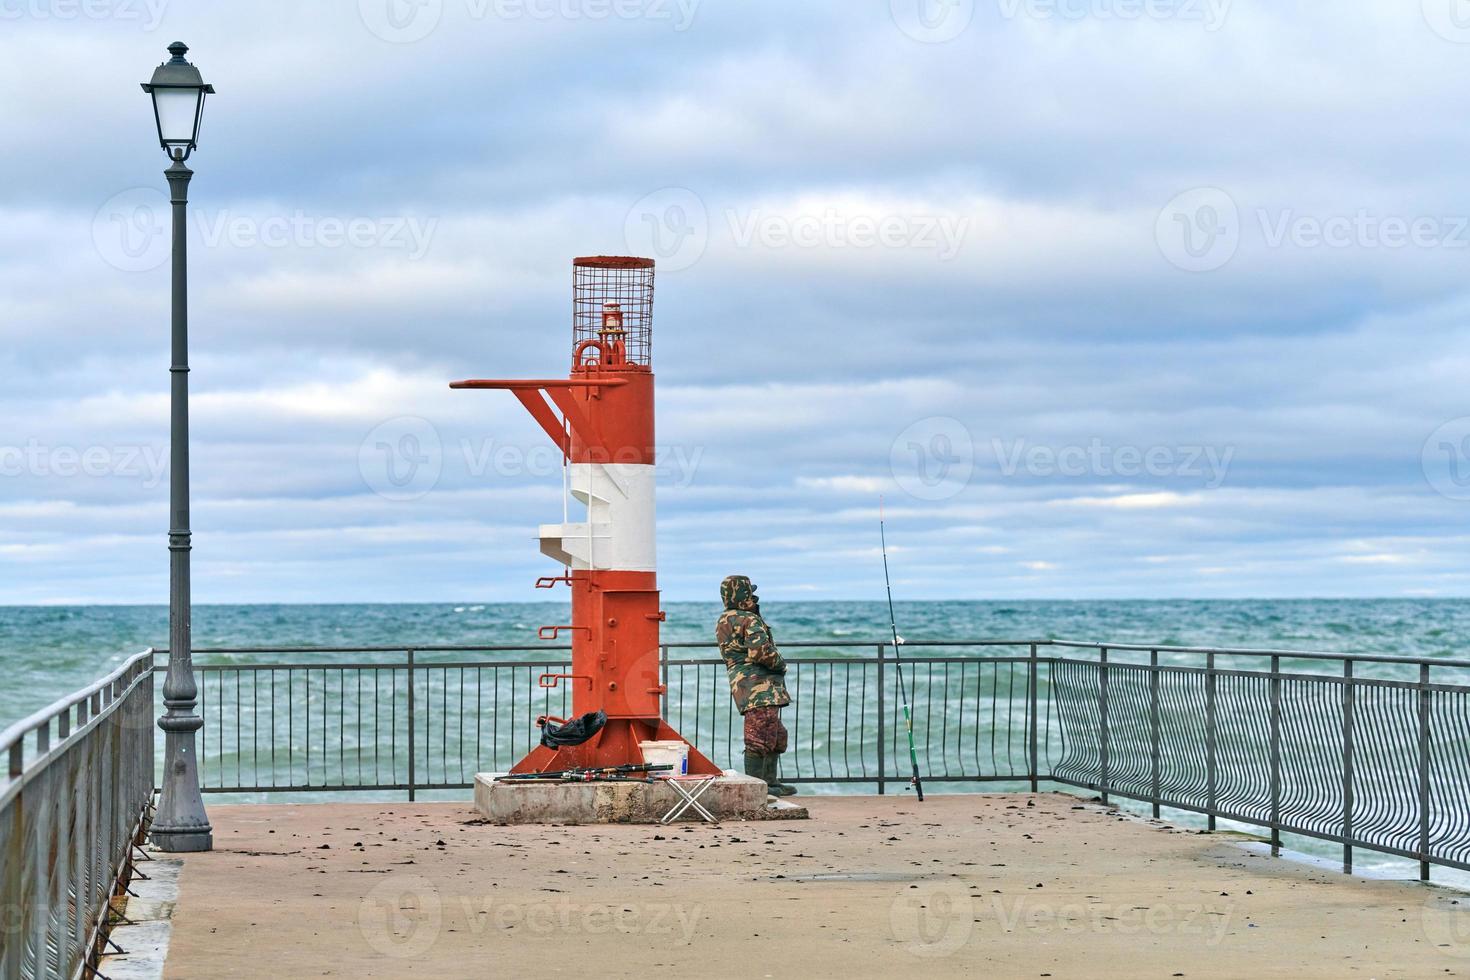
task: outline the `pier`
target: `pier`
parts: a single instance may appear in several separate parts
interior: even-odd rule
[[[875,975],[1113,977],[1426,977],[1470,974],[1470,946],[1455,942],[1470,913],[1457,894],[1401,881],[1372,881],[1271,857],[1265,845],[1249,851],[1235,835],[1210,835],[1140,820],[1059,793],[880,798],[810,797],[811,821],[561,828],[486,826],[467,805],[449,803],[225,806],[213,808],[216,851],[185,856],[165,975],[189,979],[268,973],[278,976],[651,976],[673,971],[712,977],[871,976]]]

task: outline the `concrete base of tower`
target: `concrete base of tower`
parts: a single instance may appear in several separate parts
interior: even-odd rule
[[[501,824],[546,824],[657,823],[683,800],[681,794],[664,782],[593,782],[571,783],[511,781],[496,782],[493,772],[476,775],[474,796],[476,809],[485,819]],[[697,800],[719,820],[806,819],[807,810],[786,800],[778,801],[768,796],[764,781],[726,770]],[[700,816],[690,807],[680,820],[700,820]]]

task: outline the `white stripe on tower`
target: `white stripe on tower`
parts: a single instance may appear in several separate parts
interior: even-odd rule
[[[569,477],[572,496],[588,506],[589,521],[541,525],[539,532],[542,552],[574,570],[605,570],[655,572],[656,567],[655,494],[655,466],[646,464],[571,463]]]

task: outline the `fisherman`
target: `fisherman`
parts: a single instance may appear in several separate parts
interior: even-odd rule
[[[744,718],[744,752],[745,772],[766,782],[772,796],[789,796],[796,792],[795,787],[778,782],[779,756],[787,750],[788,733],[780,719],[780,709],[792,702],[784,681],[787,665],[776,648],[770,628],[760,613],[755,587],[747,576],[731,575],[721,582],[721,597],[725,608],[716,623],[716,640],[727,669],[734,704]]]

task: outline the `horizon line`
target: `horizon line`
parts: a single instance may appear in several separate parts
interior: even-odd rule
[[[1433,602],[1470,600],[1470,595],[1410,595],[1338,596],[1224,596],[1077,598],[1054,597],[996,598],[896,599],[895,604],[990,603],[1020,604],[1041,603],[1152,603],[1175,602],[1367,602],[1400,601]],[[441,600],[382,600],[360,601],[332,600],[308,601],[240,601],[191,603],[191,608],[274,606],[297,607],[328,606],[419,606],[454,605],[502,606],[559,604],[559,600],[521,600],[445,599]],[[0,603],[0,609],[125,608],[168,610],[167,600],[155,602],[106,602],[47,601],[24,603]],[[843,598],[811,599],[770,599],[766,605],[858,603],[883,603],[883,598]],[[668,599],[671,604],[717,604],[719,599]]]

